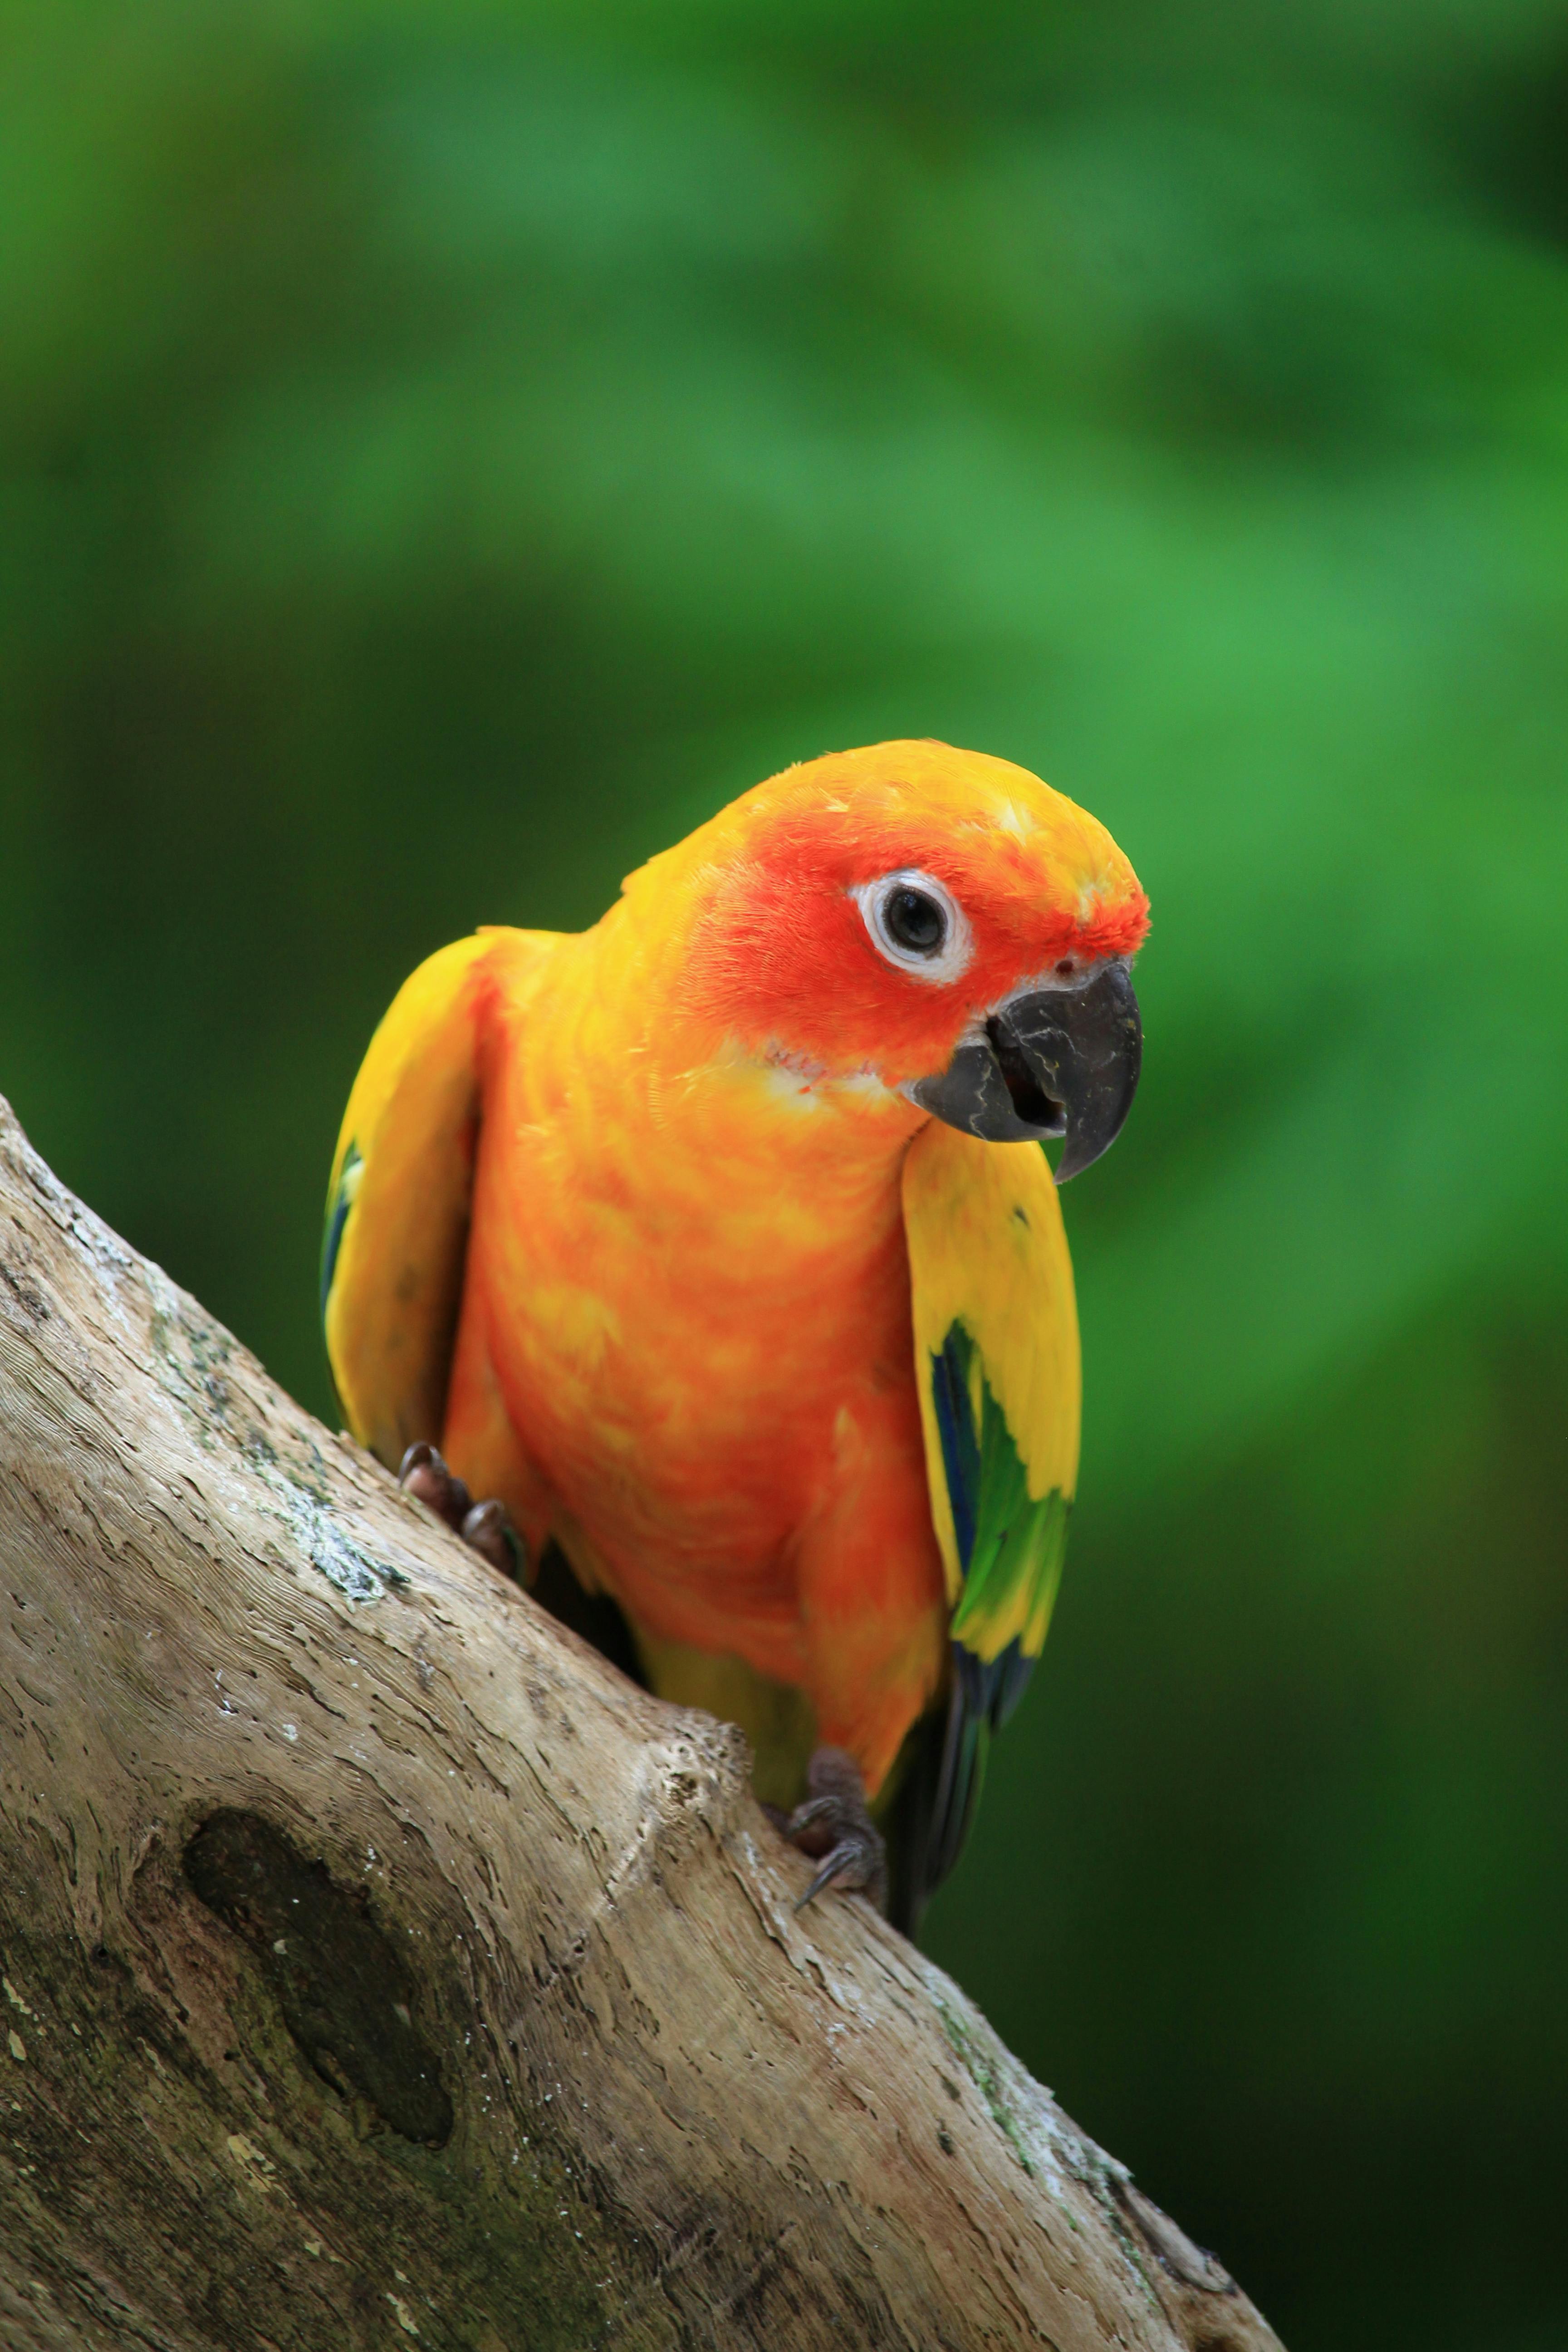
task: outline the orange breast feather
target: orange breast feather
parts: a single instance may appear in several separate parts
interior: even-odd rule
[[[579,940],[561,940],[545,971],[499,974],[489,1036],[466,1289],[447,1434],[456,1464],[485,1486],[500,1413],[520,1450],[510,1494],[535,1540],[548,1519],[583,1575],[607,1586],[636,1622],[657,1637],[739,1656],[762,1675],[805,1688],[824,1738],[853,1748],[875,1787],[942,1674],[947,1603],[930,1508],[916,1388],[899,1173],[919,1113],[879,1088],[854,1104],[855,1149],[846,1150],[843,1101],[828,1109],[807,1076],[740,1059],[681,1069],[638,1017],[623,941],[610,921]]]

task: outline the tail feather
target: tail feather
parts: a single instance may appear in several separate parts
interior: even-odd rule
[[[911,1748],[887,1825],[890,1878],[889,1915],[893,1925],[913,1939],[930,1899],[955,1866],[973,1814],[984,1775],[988,1733],[985,1718],[969,1705],[962,1675],[955,1675],[945,1712],[928,1715],[910,1735]]]

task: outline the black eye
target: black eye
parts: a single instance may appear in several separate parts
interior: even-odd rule
[[[889,893],[883,909],[883,921],[889,939],[907,952],[928,956],[940,952],[945,941],[948,922],[943,908],[926,892],[909,885],[900,885]]]

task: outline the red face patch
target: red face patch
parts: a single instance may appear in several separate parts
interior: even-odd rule
[[[865,811],[818,804],[776,813],[758,829],[742,858],[710,868],[691,953],[692,989],[699,1001],[752,1051],[777,1047],[843,1076],[868,1068],[896,1085],[944,1067],[965,1028],[1014,989],[1070,957],[1078,966],[1135,951],[1148,929],[1147,899],[1135,884],[1082,904],[1083,887],[1056,862],[1039,835],[1022,841],[994,828],[905,819],[899,813],[868,825]],[[973,953],[958,977],[943,982],[892,963],[878,948],[852,891],[900,869],[922,872],[944,885],[968,921]]]

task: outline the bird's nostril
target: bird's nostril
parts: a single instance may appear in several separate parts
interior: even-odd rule
[[[1066,1133],[1066,1106],[1043,1091],[1016,1042],[1003,1023],[994,1016],[987,1024],[987,1038],[1009,1093],[1015,1111],[1021,1120],[1053,1137]]]

